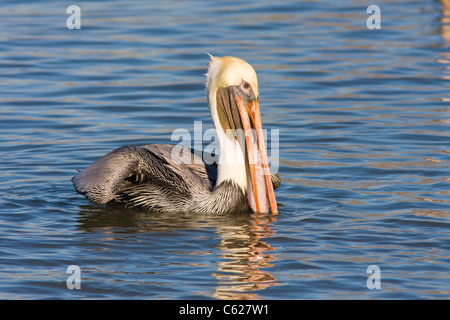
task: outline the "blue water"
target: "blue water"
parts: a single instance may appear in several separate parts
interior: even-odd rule
[[[4,1],[0,2],[0,270],[0,299],[435,299],[450,298],[450,174],[450,5],[448,1],[301,1],[229,1],[214,1]],[[276,193],[280,215],[225,216],[180,214],[152,214],[111,205],[97,207],[75,193],[70,178],[106,153],[120,146],[171,142],[172,132],[181,127],[193,132],[194,121],[202,121],[203,131],[212,128],[204,87],[208,52],[216,56],[235,55],[253,64],[259,78],[261,110],[264,128],[279,130],[279,170],[283,183]],[[81,9],[81,29],[69,30],[66,26],[68,4],[77,4]],[[375,3],[381,8],[381,29],[368,30],[366,7]],[[81,289],[67,289],[68,265],[80,266]],[[378,266],[380,289],[368,289],[368,266]]]

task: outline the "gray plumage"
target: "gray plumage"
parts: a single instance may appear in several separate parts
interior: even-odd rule
[[[105,204],[112,201],[122,204],[128,207],[137,207],[152,211],[171,212],[209,212],[222,214],[250,212],[247,196],[233,181],[225,181],[216,187],[217,169],[217,164],[206,164],[199,155],[189,149],[185,149],[181,154],[177,151],[175,159],[172,154],[175,146],[162,144],[152,144],[141,147],[127,146],[116,149],[96,161],[90,166],[72,178],[73,184],[77,192],[83,195],[94,204]],[[282,179],[274,173],[271,178],[275,190],[280,184]]]

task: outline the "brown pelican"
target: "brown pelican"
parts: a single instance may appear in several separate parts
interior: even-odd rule
[[[207,73],[206,87],[211,116],[215,126],[220,148],[218,163],[207,163],[204,156],[199,156],[192,149],[187,152],[174,152],[175,146],[162,144],[151,144],[140,147],[130,146],[121,147],[107,154],[73,177],[72,181],[76,191],[95,204],[103,204],[112,201],[131,207],[145,208],[152,211],[233,213],[254,212],[267,213],[270,207],[272,214],[278,213],[274,191],[281,183],[279,176],[270,173],[261,122],[257,76],[251,65],[236,57],[211,57]]]

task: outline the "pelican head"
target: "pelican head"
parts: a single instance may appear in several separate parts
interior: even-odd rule
[[[235,57],[215,57],[211,56],[207,76],[206,86],[211,115],[213,121],[215,125],[220,146],[217,185],[228,180],[233,182],[246,193],[250,207],[254,212],[267,213],[270,207],[273,214],[277,213],[277,205],[272,185],[264,139],[259,108],[259,98],[258,83],[256,73],[252,66],[243,60]]]

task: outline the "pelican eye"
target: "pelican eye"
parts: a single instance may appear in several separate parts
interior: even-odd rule
[[[242,80],[241,84],[240,84],[239,88],[242,94],[241,95],[241,96],[247,103],[251,101],[249,100],[254,100],[255,98],[255,97],[252,86],[248,81]]]

